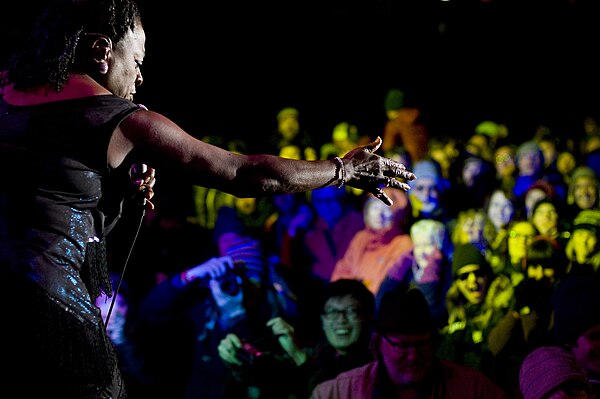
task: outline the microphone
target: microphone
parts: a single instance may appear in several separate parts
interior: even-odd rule
[[[148,169],[147,165],[143,163],[133,163],[131,170],[131,174],[134,181],[138,178],[143,178]],[[145,195],[148,189],[144,188],[138,191],[135,196],[139,198],[137,202],[139,206],[145,207],[147,204],[147,199]]]

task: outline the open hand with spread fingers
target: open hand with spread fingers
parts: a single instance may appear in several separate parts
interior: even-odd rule
[[[364,190],[369,192],[388,205],[392,205],[393,201],[385,194],[383,188],[387,187],[391,187],[408,191],[410,188],[408,184],[398,179],[412,180],[417,179],[415,175],[406,169],[405,165],[388,158],[383,157],[375,153],[380,147],[382,143],[382,139],[378,136],[374,141],[364,146],[356,148],[345,155],[342,159],[344,163],[345,175],[345,183],[349,186]]]

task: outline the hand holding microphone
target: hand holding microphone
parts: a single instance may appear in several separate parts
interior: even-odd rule
[[[146,164],[140,163],[134,163],[130,170],[130,174],[132,182],[136,189],[134,197],[141,205],[150,209],[154,209],[154,205],[150,200],[154,195],[153,187],[156,181],[155,174],[155,169],[147,166]]]

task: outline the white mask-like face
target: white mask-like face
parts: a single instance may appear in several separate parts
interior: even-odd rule
[[[392,227],[395,220],[393,209],[377,199],[369,199],[367,204],[365,204],[366,207],[364,217],[366,226],[371,229],[376,230],[388,230]]]
[[[502,191],[497,191],[492,194],[488,208],[488,216],[491,221],[494,225],[497,231],[498,230],[505,227],[511,221],[515,211],[513,203],[510,201]]]
[[[415,181],[413,186],[409,193],[413,202],[415,199],[417,203],[413,203],[413,207],[415,207],[423,213],[430,213],[439,207],[439,192],[435,180],[429,177],[422,177],[424,178],[419,178]]]

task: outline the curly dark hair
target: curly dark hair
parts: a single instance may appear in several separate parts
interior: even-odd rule
[[[118,43],[135,24],[140,22],[140,14],[138,6],[134,0],[54,0],[42,13],[36,22],[32,33],[23,50],[12,56],[7,71],[9,80],[16,89],[28,89],[39,85],[50,84],[56,91],[60,91],[67,81],[70,71],[85,71],[85,64],[83,55],[87,53],[81,49],[89,49],[93,36],[83,34],[92,33],[107,36],[114,44]]]

